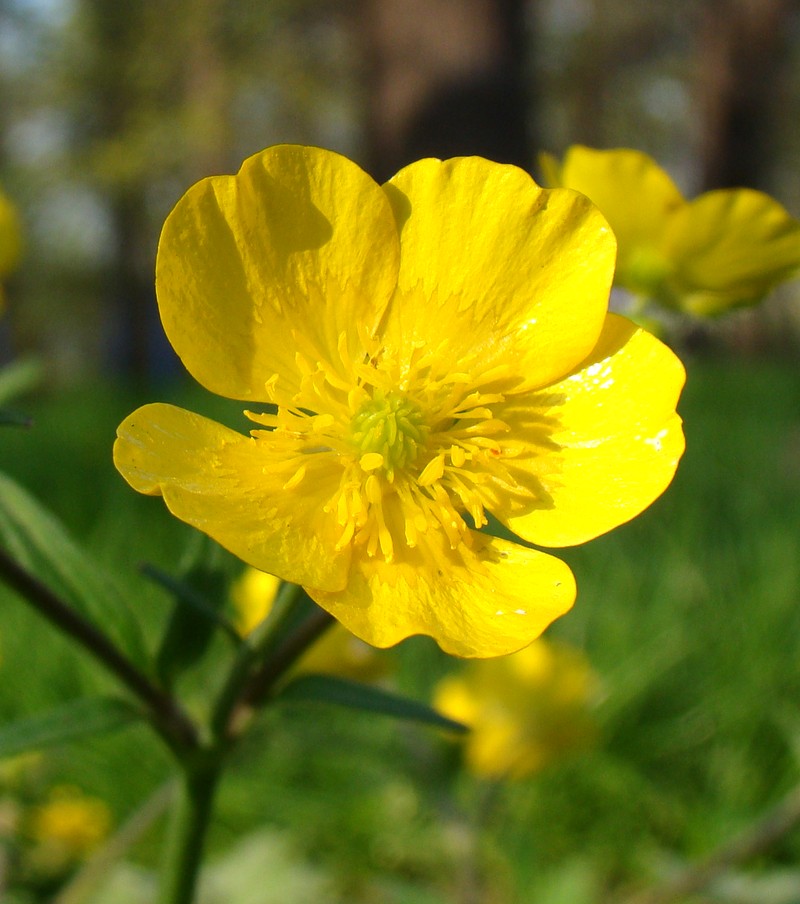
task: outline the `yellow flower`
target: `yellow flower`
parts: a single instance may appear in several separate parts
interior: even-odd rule
[[[235,613],[234,626],[242,637],[247,636],[267,617],[272,609],[275,598],[281,583],[280,579],[270,574],[248,567],[234,583],[231,589],[231,597]]]
[[[21,254],[21,232],[16,209],[4,194],[0,191],[0,279],[4,278],[16,268]],[[0,309],[3,304],[3,291],[0,285]]]
[[[684,446],[675,406],[685,373],[675,356],[653,337],[606,310],[616,251],[613,235],[597,209],[574,191],[540,189],[522,170],[476,158],[417,161],[381,187],[353,163],[329,150],[277,145],[245,161],[238,175],[204,179],[187,192],[165,222],[158,250],[156,288],[165,333],[193,376],[212,392],[273,408],[245,414],[256,426],[248,436],[171,405],[152,404],[135,411],[118,427],[115,465],[136,491],[162,496],[173,514],[209,534],[247,563],[304,587],[313,599],[359,637],[382,648],[418,632],[433,636],[446,651],[463,656],[500,655],[523,647],[572,605],[575,579],[562,560],[480,530],[488,512],[521,538],[548,547],[581,543],[634,517],[668,486]]]
[[[800,225],[778,202],[762,192],[745,188],[717,190],[705,193],[691,201],[686,201],[666,172],[645,154],[631,149],[597,150],[582,146],[569,147],[562,164],[549,155],[542,155],[542,164],[549,184],[572,188],[588,196],[602,210],[617,237],[619,247],[616,280],[620,287],[668,306],[701,315],[719,314],[733,307],[756,303],[778,284],[797,274],[800,263]]]
[[[472,728],[464,740],[466,765],[476,775],[486,778],[520,778],[538,771],[564,754],[589,742],[597,732],[591,708],[598,691],[598,680],[580,650],[539,639],[528,647],[510,656],[469,663],[459,674],[448,676],[438,683],[434,696],[434,706],[443,714]]]
[[[51,792],[47,801],[34,809],[30,816],[30,836],[46,850],[46,861],[62,863],[82,859],[101,843],[107,837],[111,824],[111,816],[107,806],[102,800],[84,795],[74,787],[55,787]]]
[[[292,674],[303,673],[327,674],[367,681],[381,676],[386,670],[386,660],[377,656],[373,648],[348,632],[340,625],[335,625],[323,634],[301,657],[292,670]],[[279,578],[248,566],[232,588],[232,600],[236,615],[235,626],[244,637],[270,614],[280,583]]]

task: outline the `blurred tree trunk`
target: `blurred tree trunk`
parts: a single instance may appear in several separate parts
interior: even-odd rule
[[[412,160],[427,156],[448,157],[473,153],[530,169],[532,163],[528,95],[525,78],[527,35],[523,0],[362,0],[354,26],[362,39],[366,69],[368,165],[376,178],[384,179]]]
[[[798,12],[798,0],[709,0],[704,9],[698,44],[699,103],[702,123],[701,150],[703,188],[742,186],[769,188],[771,164],[774,160],[783,103],[788,86],[789,52],[792,35],[791,20]]]
[[[83,9],[87,31],[94,53],[86,73],[86,94],[89,101],[89,139],[95,149],[117,143],[120,172],[127,176],[125,137],[131,121],[141,104],[139,80],[134,76],[141,35],[145,32],[145,12],[142,2],[121,5],[116,0],[84,0]],[[110,176],[107,196],[114,235],[113,254],[107,280],[110,310],[119,312],[120,338],[116,366],[142,379],[147,371],[148,339],[146,307],[153,303],[153,291],[145,276],[147,255],[143,239],[143,227],[147,220],[143,193],[134,180],[118,178],[116,171]]]
[[[122,4],[115,0],[83,0],[83,10],[93,56],[86,75],[86,94],[90,98],[89,137],[94,152],[95,170],[108,202],[115,237],[113,258],[108,277],[109,308],[116,323],[114,367],[142,383],[173,358],[160,327],[154,293],[154,266],[161,212],[152,210],[151,189],[166,177],[177,174],[185,187],[202,176],[225,170],[230,142],[228,85],[224,62],[217,51],[222,0],[164,0],[160,8],[143,0]]]

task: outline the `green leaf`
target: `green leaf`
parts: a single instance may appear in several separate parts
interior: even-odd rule
[[[238,643],[241,642],[241,638],[230,621],[218,612],[214,604],[196,589],[186,580],[172,575],[151,564],[147,563],[141,568],[142,574],[166,590],[184,607],[191,611],[195,617],[203,620],[212,626],[221,630]],[[227,588],[227,580],[220,589]]]
[[[0,426],[10,426],[27,427],[31,426],[32,422],[30,417],[19,412],[7,409],[0,409]]]
[[[43,374],[43,368],[40,362],[30,358],[18,360],[0,369],[0,405],[36,387],[41,381]]]
[[[220,611],[227,602],[230,581],[229,566],[232,557],[213,541],[198,532],[184,558],[180,576],[173,577],[149,565],[145,566],[144,573],[170,592],[174,600],[174,607],[156,657],[157,673],[162,682],[170,686],[179,675],[199,661],[220,629],[238,644],[242,642],[236,631]]]
[[[325,702],[406,720],[415,721],[452,732],[463,733],[469,731],[465,725],[445,717],[425,704],[395,694],[376,687],[332,676],[322,675],[305,675],[295,679],[284,687],[276,697],[276,702],[291,703]]]
[[[149,661],[141,629],[134,617],[126,594],[111,576],[70,538],[62,524],[36,500],[6,475],[0,474],[0,541],[12,557],[72,605],[116,642],[138,666],[145,667]]]
[[[0,758],[12,756],[25,752],[114,731],[141,720],[143,715],[127,702],[114,698],[99,697],[77,699],[50,710],[44,714],[26,718],[0,726]]]

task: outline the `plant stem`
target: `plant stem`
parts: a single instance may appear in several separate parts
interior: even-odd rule
[[[305,636],[305,626],[309,618],[304,606],[309,605],[313,616],[318,611],[308,599],[300,586],[288,583],[281,585],[272,613],[247,637],[229,674],[212,712],[211,727],[213,736],[221,741],[230,740],[239,735],[242,722],[236,717],[242,708],[242,698],[246,688],[250,687],[255,675],[275,658],[279,663],[279,668],[285,669],[288,665],[281,651],[294,635]],[[301,641],[301,653],[318,635],[318,631]]]
[[[197,743],[195,727],[175,699],[151,682],[106,635],[36,577],[31,574],[0,548],[0,578],[19,594],[53,625],[77,642],[122,683],[130,691],[145,704],[152,715],[154,727],[173,750],[193,749]]]
[[[238,705],[255,708],[262,704],[276,683],[305,651],[330,627],[334,624],[333,616],[323,610],[319,609],[310,613],[302,624],[288,637],[250,678],[242,690]]]
[[[180,797],[173,821],[165,859],[162,881],[159,893],[158,904],[190,904],[194,901],[201,867],[204,847],[216,790],[222,770],[222,754],[209,751],[200,762],[200,766],[183,764],[184,768],[183,780],[180,789]]]

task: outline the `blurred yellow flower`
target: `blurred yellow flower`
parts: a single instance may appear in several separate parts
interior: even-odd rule
[[[800,263],[800,224],[776,201],[762,192],[746,188],[709,191],[687,202],[666,172],[644,153],[630,149],[598,150],[578,145],[569,148],[561,164],[550,155],[542,155],[541,162],[548,184],[572,188],[588,196],[603,212],[616,235],[619,247],[616,282],[631,293],[698,315],[717,315],[731,308],[756,303],[774,287],[797,274]]]
[[[33,809],[29,818],[29,832],[32,839],[41,846],[40,855],[37,859],[52,866],[60,865],[83,859],[106,838],[111,826],[110,810],[102,800],[84,795],[76,788],[69,786],[58,786],[51,791],[47,801]]]
[[[490,514],[530,543],[558,547],[584,542],[634,517],[668,486],[684,447],[675,405],[685,376],[681,364],[661,342],[606,310],[615,257],[614,236],[595,206],[574,191],[540,189],[523,170],[477,158],[418,161],[381,186],[347,158],[318,148],[279,145],[247,159],[237,176],[210,177],[189,189],[165,222],[158,250],[156,286],[162,321],[172,344],[193,376],[211,391],[267,407],[245,415],[257,426],[248,436],[168,404],[145,405],[119,425],[115,465],[136,491],[162,496],[173,514],[204,531],[249,564],[298,585],[359,638],[382,648],[417,633],[432,635],[448,653],[488,657],[520,649],[571,606],[576,591],[570,570],[559,558],[480,531]]]
[[[340,625],[336,624],[326,631],[301,657],[292,669],[292,674],[303,673],[327,674],[367,681],[376,679],[386,673],[387,660],[376,653],[375,649],[350,633]],[[248,567],[234,584],[231,593],[235,614],[235,627],[245,637],[269,615],[281,582],[278,578],[253,568]]]
[[[281,582],[279,578],[248,566],[231,587],[231,598],[235,614],[234,624],[240,635],[244,637],[251,633],[270,613]]]
[[[464,740],[466,765],[476,775],[486,778],[520,778],[533,773],[570,751],[589,743],[598,730],[591,710],[598,692],[598,679],[580,650],[562,644],[539,639],[528,647],[510,656],[468,663],[459,673],[448,676],[439,683],[434,693],[434,707],[443,714],[469,726],[471,730]]]
[[[21,232],[17,210],[8,198],[0,191],[0,281],[16,268],[21,254]],[[3,304],[3,294],[2,285],[0,285],[0,309]]]

